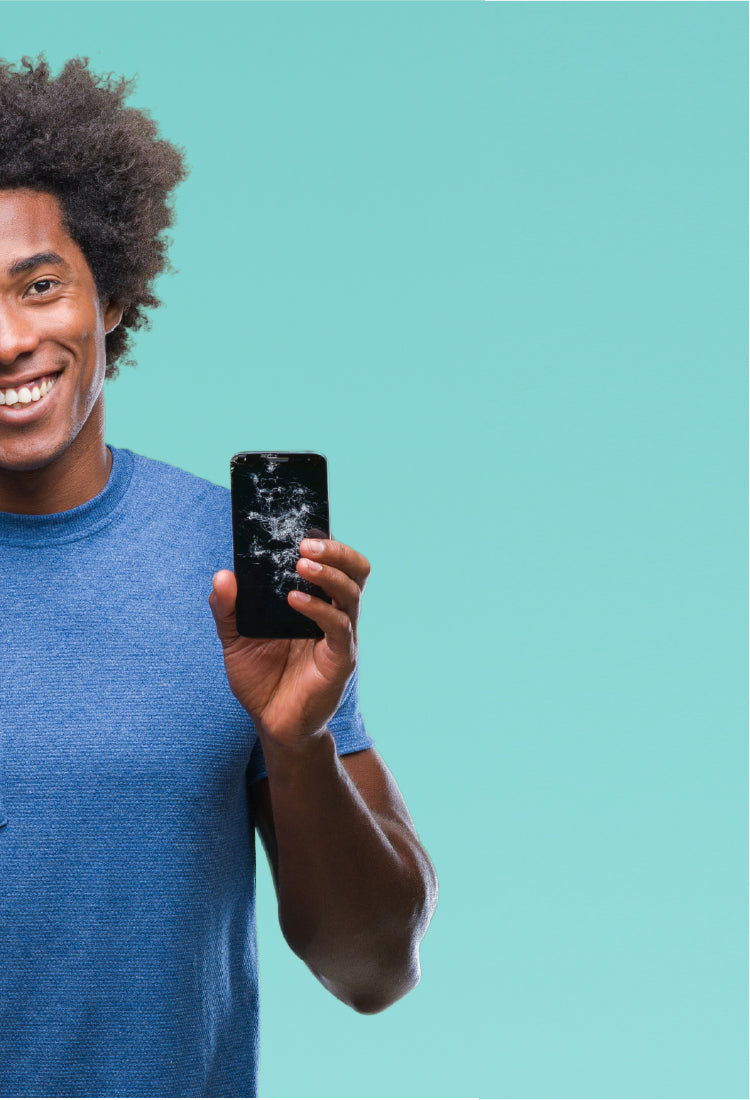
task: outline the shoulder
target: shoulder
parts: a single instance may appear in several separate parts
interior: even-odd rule
[[[165,486],[169,488],[178,488],[193,495],[204,495],[208,498],[223,500],[230,499],[230,489],[169,463],[142,455],[125,448],[112,448],[112,450],[129,457],[133,463],[134,475],[144,482],[156,486]]]
[[[194,539],[198,542],[209,541],[223,546],[231,541],[231,492],[228,488],[169,463],[139,454],[128,449],[111,447],[115,457],[132,464],[130,507],[134,522],[142,529],[148,528],[156,536],[168,539],[170,531],[177,531]]]
[[[142,455],[124,448],[111,448],[133,463],[133,479],[136,490],[159,494],[163,496],[171,494],[175,505],[188,501],[192,504],[199,502],[203,508],[214,508],[223,512],[231,506],[231,496],[230,489],[174,465]]]

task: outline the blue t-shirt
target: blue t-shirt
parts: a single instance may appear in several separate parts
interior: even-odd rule
[[[0,513],[1,643],[0,751],[0,1096],[256,1096],[258,1054],[258,977],[256,939],[254,827],[247,786],[266,774],[253,722],[230,692],[208,599],[214,572],[232,566],[230,490],[127,450],[112,448],[113,464],[107,486],[93,500],[67,512],[40,516]],[[372,746],[359,713],[356,674],[330,727],[341,754]]]

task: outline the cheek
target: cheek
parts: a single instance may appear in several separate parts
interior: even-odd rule
[[[73,367],[78,375],[76,388],[84,403],[91,404],[97,397],[102,387],[106,365],[105,329],[102,316],[92,303],[87,302],[83,308],[80,301],[64,300],[56,304],[56,308],[39,318],[39,334],[43,342],[49,342],[61,367]]]
[[[72,344],[89,345],[97,340],[99,331],[104,332],[103,320],[91,302],[87,302],[82,307],[80,302],[64,299],[57,303],[57,308],[45,318],[45,326],[56,333],[59,340]]]
[[[106,353],[105,336],[105,329],[100,318],[94,315],[83,320],[80,316],[74,319],[69,319],[71,323],[67,325],[65,334],[62,338],[62,342],[73,354],[78,361],[80,369],[87,375],[95,376],[104,369],[104,362]]]

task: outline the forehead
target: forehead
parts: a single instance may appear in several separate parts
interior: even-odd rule
[[[69,235],[64,225],[62,210],[57,199],[48,193],[23,189],[13,190],[0,190],[0,273],[5,273],[13,263],[40,252],[56,251],[72,266],[77,266],[85,260],[77,245]]]

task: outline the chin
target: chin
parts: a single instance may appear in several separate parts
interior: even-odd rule
[[[31,472],[43,469],[58,459],[66,451],[68,444],[56,445],[51,441],[43,443],[41,441],[34,443],[30,441],[25,447],[20,439],[15,447],[6,447],[0,440],[0,470],[16,472]]]

